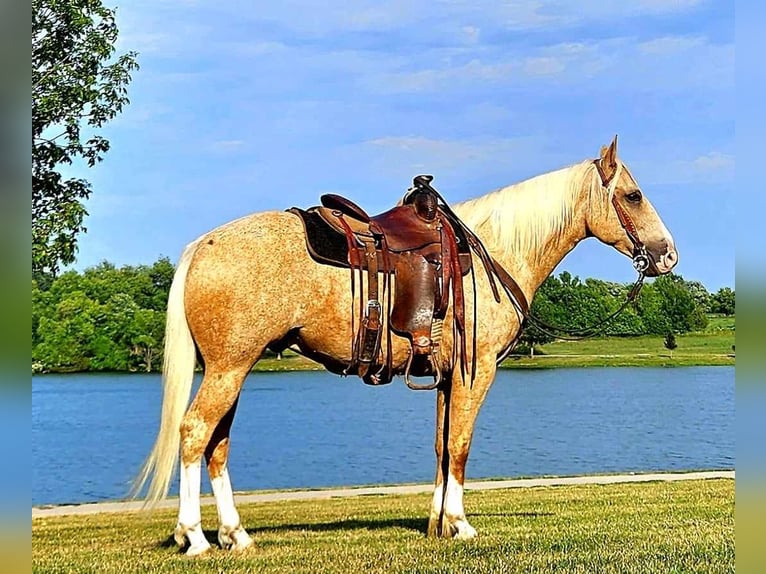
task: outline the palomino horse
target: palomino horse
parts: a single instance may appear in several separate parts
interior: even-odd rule
[[[136,484],[139,491],[151,477],[146,499],[150,504],[166,496],[180,451],[180,505],[175,537],[180,546],[188,543],[187,555],[199,554],[210,547],[201,527],[200,499],[201,461],[204,454],[221,524],[217,535],[221,547],[238,550],[253,544],[240,522],[227,469],[230,430],[243,381],[267,348],[291,346],[337,373],[351,361],[351,297],[347,270],[316,264],[308,255],[300,218],[288,212],[262,212],[238,219],[209,232],[184,248],[169,294],[164,371],[164,393],[159,436]],[[648,275],[668,273],[678,261],[673,239],[629,171],[616,156],[616,137],[610,146],[602,148],[600,156],[454,206],[457,214],[474,230],[497,261],[516,279],[528,301],[564,256],[582,240],[592,235],[626,255],[635,256],[636,240],[642,241],[649,259]],[[463,496],[465,469],[476,417],[495,376],[498,358],[513,344],[520,329],[520,316],[507,298],[497,304],[484,273],[475,272],[478,325],[468,325],[477,335],[476,375],[472,385],[462,380],[461,370],[448,364],[452,347],[449,313],[442,343],[446,377],[436,392],[436,476],[427,534],[468,540],[477,534],[464,515]],[[401,373],[407,358],[409,341],[395,337],[392,346],[394,368]],[[189,401],[196,358],[204,365],[204,379],[189,408]],[[465,301],[474,300],[469,280]]]

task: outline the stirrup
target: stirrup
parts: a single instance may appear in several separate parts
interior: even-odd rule
[[[432,364],[435,370],[434,377],[434,381],[431,383],[420,385],[412,381],[410,377],[410,372],[415,352],[411,349],[410,349],[404,375],[404,379],[407,386],[413,390],[432,390],[438,387],[441,382],[443,377],[440,363],[437,359],[436,352],[432,350]]]

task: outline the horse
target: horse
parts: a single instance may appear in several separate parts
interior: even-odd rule
[[[254,544],[240,520],[227,467],[230,431],[244,379],[266,350],[290,347],[339,374],[352,361],[350,309],[354,303],[347,270],[316,263],[307,252],[302,222],[293,213],[271,211],[252,214],[222,225],[188,244],[182,253],[169,292],[163,372],[163,393],[160,428],[155,444],[134,484],[134,494],[148,485],[144,500],[150,506],[166,496],[177,464],[180,468],[178,522],[172,535],[188,556],[201,554],[211,547],[202,530],[200,503],[201,461],[205,458],[219,517],[218,542],[223,549],[240,551]],[[674,239],[624,163],[617,157],[617,136],[596,157],[455,205],[453,209],[484,244],[489,253],[515,279],[528,301],[558,264],[579,242],[592,236],[629,257],[645,256],[646,276],[669,273],[679,260]],[[523,318],[512,300],[495,300],[487,276],[474,271],[474,282],[467,281],[466,301],[473,301],[477,312],[466,327],[476,338],[473,381],[468,382],[466,373],[452,364],[451,311],[446,314],[443,345],[443,380],[436,390],[435,439],[436,471],[427,531],[428,536],[470,540],[478,533],[467,520],[463,502],[465,472],[476,418],[494,378],[498,364],[518,338]],[[409,353],[409,341],[394,336],[389,350],[396,374],[401,374]],[[196,360],[205,374],[195,397],[189,405]]]

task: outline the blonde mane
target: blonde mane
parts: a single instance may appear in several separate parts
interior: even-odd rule
[[[588,189],[587,201],[591,201],[604,196],[593,161],[588,160],[578,164],[537,176],[519,183],[499,189],[488,194],[456,205],[455,209],[465,223],[481,237],[490,251],[503,258],[512,254],[525,253],[536,259],[542,252],[547,241],[562,234],[572,222],[578,202],[584,198],[582,193],[586,185]]]

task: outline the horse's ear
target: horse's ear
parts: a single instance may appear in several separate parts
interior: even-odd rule
[[[615,173],[617,168],[617,134],[609,146],[602,146],[600,154],[599,166],[603,184],[606,185],[611,180]]]

